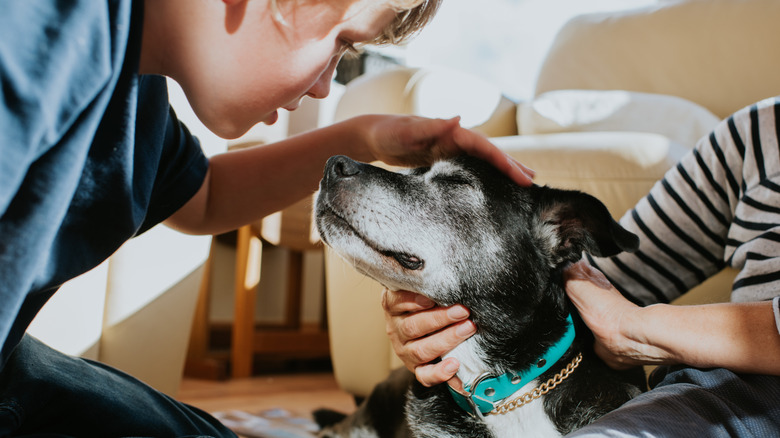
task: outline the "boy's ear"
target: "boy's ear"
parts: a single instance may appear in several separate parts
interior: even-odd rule
[[[603,203],[594,197],[582,192],[540,187],[538,198],[538,216],[545,231],[552,231],[555,238],[550,242],[556,263],[578,261],[584,251],[596,256],[605,257],[615,255],[623,251],[634,252],[639,246],[639,237],[625,229],[614,220]]]

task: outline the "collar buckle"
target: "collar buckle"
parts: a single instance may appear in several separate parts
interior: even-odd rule
[[[457,404],[472,417],[484,420],[484,414],[490,412],[494,407],[491,402],[478,398],[475,402],[474,392],[480,383],[484,381],[496,377],[491,373],[486,372],[479,375],[472,383],[469,387],[464,386],[457,376],[447,382],[448,388]],[[453,387],[452,380],[457,379],[455,383],[459,388]]]

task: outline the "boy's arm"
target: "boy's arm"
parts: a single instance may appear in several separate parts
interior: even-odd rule
[[[529,185],[533,173],[499,150],[481,135],[460,127],[458,119],[443,120],[406,116],[369,115],[359,117],[306,133],[272,144],[221,154],[211,158],[208,175],[196,195],[166,221],[167,225],[184,232],[195,234],[214,234],[224,232],[259,219],[281,209],[314,192],[322,175],[325,163],[330,156],[342,154],[364,162],[380,160],[389,164],[413,166],[429,165],[437,159],[467,153],[486,159],[521,185]]]

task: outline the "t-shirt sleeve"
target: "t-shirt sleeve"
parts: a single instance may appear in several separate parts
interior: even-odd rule
[[[193,197],[203,184],[208,169],[209,161],[203,152],[198,139],[192,135],[185,125],[179,120],[173,109],[169,107],[167,124],[164,138],[165,142],[145,218],[138,232],[140,234],[169,217]]]

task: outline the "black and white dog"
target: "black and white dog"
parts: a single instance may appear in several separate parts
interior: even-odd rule
[[[566,297],[562,277],[564,267],[581,259],[583,251],[603,257],[638,248],[638,238],[615,222],[601,202],[587,194],[538,186],[521,188],[484,161],[466,156],[436,163],[432,167],[394,173],[338,155],[328,160],[316,203],[316,222],[323,241],[354,267],[390,289],[418,291],[443,306],[460,303],[469,309],[478,332],[447,355],[459,359],[461,387],[455,388],[445,384],[426,389],[407,373],[380,385],[359,410],[324,436],[507,437],[560,436],[583,426],[631,399],[645,387],[643,371],[617,372],[607,367],[592,351],[593,338]],[[393,404],[402,405],[406,393],[402,414],[393,416]]]

